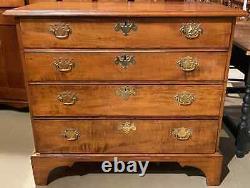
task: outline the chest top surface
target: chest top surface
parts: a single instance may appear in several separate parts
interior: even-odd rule
[[[49,2],[41,3],[33,4],[26,6],[6,11],[4,15],[21,16],[111,16],[142,17],[204,17],[211,17],[220,16],[225,17],[230,16],[228,17],[244,16],[246,13],[239,9],[230,8],[222,5],[211,3],[198,3],[176,2],[155,2],[157,3],[149,2]]]

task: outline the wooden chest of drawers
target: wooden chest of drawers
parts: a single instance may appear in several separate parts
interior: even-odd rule
[[[113,156],[125,160],[140,160],[178,162],[183,166],[193,166],[201,169],[207,177],[207,185],[219,185],[222,163],[222,155],[218,152],[219,135],[223,111],[224,97],[231,47],[232,35],[236,16],[244,15],[241,11],[213,4],[159,3],[94,3],[44,3],[31,5],[23,8],[7,11],[5,15],[15,15],[19,21],[17,26],[22,50],[35,140],[36,152],[32,157],[32,162],[35,180],[37,184],[44,185],[48,183],[47,178],[50,171],[58,166],[70,166],[77,162],[112,160]]]

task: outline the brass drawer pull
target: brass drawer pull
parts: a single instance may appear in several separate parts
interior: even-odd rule
[[[130,64],[131,64],[131,65],[136,63],[134,56],[132,55],[122,54],[124,55],[117,56],[114,63],[117,65],[118,65],[123,69],[127,69]]]
[[[75,94],[70,91],[65,91],[61,93],[57,96],[57,99],[65,105],[74,105],[78,99],[76,95],[77,94]]]
[[[58,39],[67,39],[70,35],[72,33],[72,29],[71,29],[69,24],[61,23],[59,24],[50,25],[49,32],[50,32]]]
[[[195,98],[196,97],[192,94],[185,91],[181,93],[178,93],[175,97],[176,102],[180,105],[184,105],[185,106],[190,105],[194,102]]]
[[[178,140],[182,141],[189,140],[191,138],[192,134],[192,130],[188,128],[180,127],[182,128],[173,128],[171,132],[172,135]]]
[[[73,60],[60,58],[59,59],[55,59],[53,63],[54,67],[55,65],[56,70],[58,70],[60,72],[65,72],[63,73],[70,72],[71,72],[75,65],[74,62],[71,61]]]
[[[203,29],[202,29],[200,24],[191,22],[192,23],[186,23],[182,24],[181,29],[180,27],[180,32],[188,39],[193,39],[197,38],[203,33]]]
[[[130,96],[135,96],[136,94],[136,89],[134,87],[130,86],[122,86],[116,90],[116,95],[119,96],[124,100],[128,100]]]
[[[134,131],[136,131],[136,127],[134,123],[129,121],[124,121],[126,122],[122,122],[118,127],[118,130],[125,134],[128,134]]]
[[[126,22],[118,23],[116,24],[114,30],[118,32],[120,31],[122,32],[124,36],[128,36],[128,34],[132,31],[136,31],[137,29],[137,25],[134,23],[128,22],[130,21],[124,21]]]
[[[64,139],[65,138],[69,141],[73,141],[78,140],[78,139],[80,135],[79,131],[75,129],[66,129],[64,132],[63,137],[64,135]]]
[[[187,57],[181,58],[181,59],[177,61],[177,65],[179,65],[179,67],[180,67],[182,71],[186,72],[190,72],[196,70],[194,69],[198,69],[199,65],[198,61],[196,61],[198,60],[192,57],[188,56]]]

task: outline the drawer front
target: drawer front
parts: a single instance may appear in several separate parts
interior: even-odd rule
[[[227,18],[198,18],[190,19],[186,18],[148,19],[136,18],[129,20],[122,18],[77,19],[76,20],[64,18],[66,19],[21,19],[21,29],[24,48],[228,48],[231,31],[231,19]]]
[[[194,80],[224,80],[224,75],[227,58],[227,52],[161,52],[145,51],[141,52],[131,51],[115,51],[87,52],[72,53],[68,52],[46,53],[25,53],[28,77],[28,81],[40,81],[73,80],[77,81],[82,80],[90,80],[94,81],[99,80],[105,81],[110,80],[114,81],[117,80],[177,80],[185,81]]]
[[[218,116],[220,107],[223,90],[223,85],[138,85],[33,85],[29,87],[31,108],[34,116],[117,116],[172,116]]]
[[[42,153],[211,153],[215,152],[218,128],[218,120],[152,120],[33,120],[33,128],[35,137],[36,151]]]

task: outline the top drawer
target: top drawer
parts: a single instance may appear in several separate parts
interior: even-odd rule
[[[230,40],[231,28],[232,23],[230,18],[154,18],[128,18],[117,18],[75,19],[66,18],[64,19],[21,19],[21,30],[24,48],[228,48]]]

